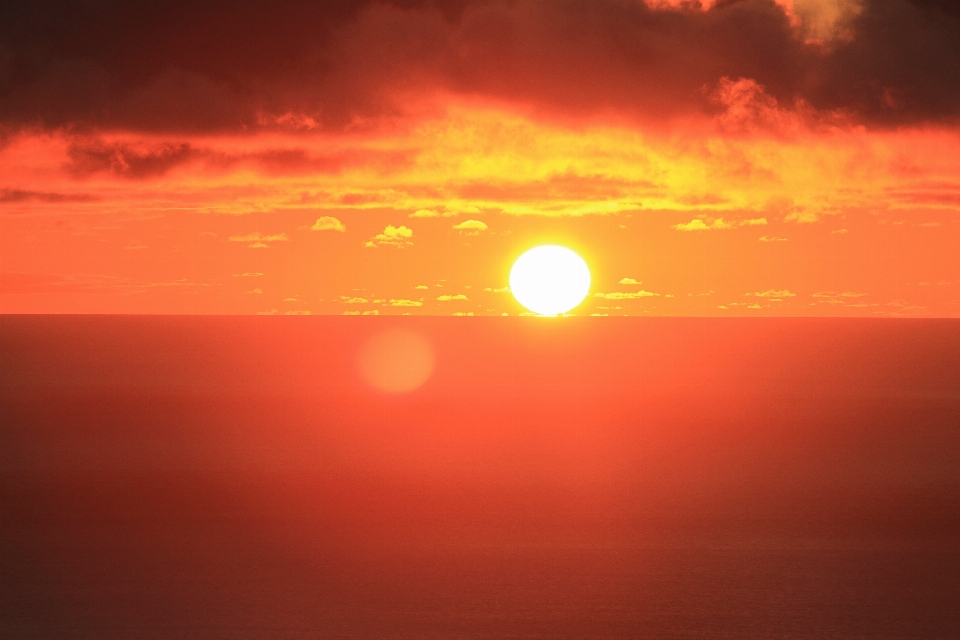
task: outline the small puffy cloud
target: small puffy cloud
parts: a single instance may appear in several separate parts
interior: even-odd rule
[[[478,220],[469,219],[461,223],[453,225],[452,228],[456,230],[464,231],[475,234],[479,233],[488,229],[488,225]]]
[[[747,293],[744,295],[765,298],[777,298],[794,297],[797,295],[786,289],[782,290],[775,290],[772,289],[762,292]]]
[[[812,297],[819,298],[835,299],[838,298],[855,298],[867,296],[869,294],[847,291],[843,292],[823,291],[814,293]]]
[[[366,310],[368,311],[363,311],[362,315],[367,316],[375,315],[379,315],[379,311],[377,310]]]
[[[243,235],[230,236],[228,241],[235,242],[246,242],[261,243],[283,241],[288,241],[289,239],[285,233],[266,235],[254,232],[249,234]]]
[[[266,244],[261,242],[256,242],[249,245],[247,246],[250,248],[269,248],[269,245]]]
[[[358,316],[361,315],[361,311],[345,311],[344,310],[343,315],[354,315]]]
[[[252,294],[263,294],[262,289],[256,288],[252,290],[245,293]]]
[[[401,248],[406,246],[410,246],[414,243],[410,239],[413,235],[413,231],[409,228],[405,226],[396,227],[392,225],[387,225],[382,233],[375,236],[366,242],[364,246],[370,248],[386,245]]]
[[[341,296],[341,302],[345,304],[365,304],[369,302],[367,299],[361,297],[357,297]]]
[[[439,217],[440,213],[435,210],[429,209],[418,209],[408,217],[415,218],[426,218]]]
[[[314,231],[325,231],[330,230],[340,232],[345,232],[346,228],[344,224],[336,218],[331,216],[324,216],[317,219],[315,223],[309,228]]]
[[[498,293],[509,292],[510,290],[508,286],[504,286],[506,287],[496,288],[492,288],[488,287],[484,289],[484,291],[489,292],[494,292]]]
[[[788,214],[784,216],[784,220],[804,224],[815,223],[819,221],[825,216],[837,215],[841,213],[840,209],[836,207],[825,205],[817,205],[813,206],[795,206]]]
[[[297,315],[311,315],[311,311],[305,310],[291,310],[293,311],[288,311],[284,312],[284,315],[292,316]]]
[[[755,226],[768,224],[766,218],[759,218],[736,221],[727,221],[720,217],[711,219],[704,216],[700,216],[687,223],[680,223],[672,226],[671,228],[681,231],[727,230],[743,226]]]
[[[426,290],[430,288],[426,285],[418,285],[414,287],[414,289],[421,290]]]
[[[453,316],[462,316],[460,317],[469,316],[474,316],[474,312],[457,312],[453,313]]]
[[[418,307],[422,306],[423,302],[414,300],[404,299],[390,299],[389,304],[396,307]]]
[[[641,285],[643,282],[627,277],[623,277],[619,282],[619,284],[628,285]]]
[[[259,277],[265,274],[261,272],[246,272],[244,273],[236,273],[232,276],[239,277]]]
[[[762,307],[758,304],[754,304],[747,307],[749,309],[761,309]]]
[[[616,300],[635,299],[647,297],[653,297],[660,296],[660,294],[646,291],[644,290],[640,290],[636,292],[628,292],[596,293],[594,297],[610,300]]]
[[[709,226],[701,219],[695,219],[687,223],[679,223],[670,227],[679,231],[697,231],[708,230],[712,228],[719,228]]]
[[[785,242],[789,239],[782,237],[773,237],[763,236],[759,238],[759,242]]]
[[[289,297],[282,300],[285,302],[298,302],[298,299],[295,297]]]
[[[445,301],[464,300],[468,300],[467,296],[463,294],[451,295],[445,295],[447,294],[437,297],[437,301]]]

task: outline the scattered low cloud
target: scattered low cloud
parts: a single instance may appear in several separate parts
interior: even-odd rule
[[[346,226],[338,219],[331,216],[324,216],[317,219],[315,223],[309,228],[314,231],[326,231],[328,230],[340,232],[346,232]]]
[[[818,298],[826,298],[830,299],[843,298],[855,298],[867,296],[869,294],[849,291],[842,292],[826,291],[813,293],[813,297]]]
[[[744,295],[765,298],[777,298],[794,297],[797,295],[786,289],[780,290],[775,290],[772,289],[762,292],[747,293]]]
[[[401,307],[419,307],[423,305],[423,302],[418,300],[400,299],[390,299],[389,302],[390,306]]]
[[[249,242],[248,248],[269,248],[268,242],[290,241],[285,233],[266,235],[255,232],[251,234],[230,236],[228,241],[235,242]]]
[[[782,237],[773,237],[763,236],[759,238],[759,242],[784,242],[788,241],[788,238]]]
[[[261,272],[246,272],[244,273],[236,273],[232,276],[239,277],[259,277],[265,274]]]
[[[364,243],[364,247],[373,248],[386,245],[401,248],[414,245],[412,241],[413,231],[409,228],[405,226],[396,227],[392,225],[387,225],[382,233],[378,234]]]
[[[474,316],[474,312],[455,312],[451,315],[456,316]]]
[[[438,211],[431,209],[427,209],[419,209],[412,213],[411,213],[409,217],[414,218],[427,218],[440,217],[440,213]]]
[[[414,287],[414,289],[421,290],[426,290],[430,288],[426,285],[418,285]]]
[[[489,292],[501,293],[505,292],[509,292],[510,290],[508,286],[503,286],[505,287],[497,288],[492,288],[488,287],[484,289],[484,291]]]
[[[610,300],[616,300],[635,299],[647,297],[657,297],[661,294],[642,290],[635,292],[628,292],[596,293],[594,297]]]
[[[467,296],[463,294],[449,295],[445,294],[435,298],[439,301],[469,300]]]
[[[477,234],[488,229],[488,225],[481,221],[470,219],[452,226],[453,229],[472,234]]]
[[[642,282],[629,277],[623,277],[619,282],[619,284],[626,285],[641,285]]]
[[[743,226],[749,226],[768,225],[767,218],[759,218],[736,221],[728,221],[721,217],[711,218],[704,216],[700,216],[687,223],[681,223],[671,226],[671,228],[681,231],[727,230]]]
[[[345,304],[363,304],[370,303],[368,299],[361,297],[357,297],[341,296],[341,302]]]
[[[831,234],[835,235],[840,234],[847,234],[848,230],[846,228],[842,228],[840,229],[831,231]]]

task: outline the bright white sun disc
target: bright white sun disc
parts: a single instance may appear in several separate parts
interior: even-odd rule
[[[510,290],[519,303],[531,311],[543,315],[555,315],[569,311],[581,303],[589,291],[590,285],[590,271],[583,259],[573,251],[564,247],[553,245],[544,245],[529,250],[519,257],[513,265],[510,275]]]

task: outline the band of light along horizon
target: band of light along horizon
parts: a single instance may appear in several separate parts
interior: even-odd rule
[[[509,278],[510,289],[517,301],[532,312],[545,316],[554,316],[568,312],[580,304],[589,292],[591,280],[590,271],[585,261],[573,251],[565,247],[554,245],[543,245],[531,249],[522,254],[513,265]]]

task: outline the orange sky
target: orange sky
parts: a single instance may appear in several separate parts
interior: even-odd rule
[[[504,288],[513,259],[537,243],[565,244],[585,257],[593,273],[593,287],[576,315],[754,315],[959,316],[960,305],[960,101],[879,66],[861,64],[862,91],[839,77],[895,2],[737,2],[698,7],[681,3],[596,3],[587,23],[575,3],[467,3],[357,6],[324,31],[318,88],[285,69],[270,92],[262,89],[274,67],[239,59],[224,72],[206,48],[153,66],[141,60],[125,70],[113,51],[51,51],[51,68],[10,84],[0,98],[0,311],[11,313],[517,314],[523,310]],[[736,38],[715,45],[709,31],[748,23],[751,10],[776,27],[763,46],[790,62],[742,61]],[[610,44],[629,17],[663,63]],[[903,1],[930,30],[960,34],[960,17]],[[77,96],[96,73],[63,66],[70,60],[98,63],[113,80],[89,104]],[[192,93],[202,80],[230,94],[203,102]],[[916,66],[926,53],[908,41],[900,55]],[[409,51],[442,36],[443,52]],[[696,32],[704,39],[700,48],[680,41]],[[705,70],[710,47],[722,61]],[[960,41],[945,36],[939,54]],[[450,72],[449,50],[460,57]]]

